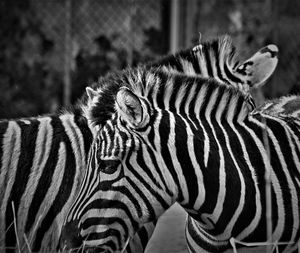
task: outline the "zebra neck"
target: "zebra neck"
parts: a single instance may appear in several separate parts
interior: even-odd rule
[[[239,63],[235,59],[235,48],[232,44],[232,40],[226,36],[224,37],[209,43],[205,43],[204,45],[193,47],[194,61],[198,63],[199,71],[203,77],[214,77],[219,81],[223,83],[231,83],[235,86],[236,83],[232,83],[228,78],[229,73],[235,81],[240,80],[238,78],[234,78],[234,67]]]
[[[167,81],[164,88],[163,103],[156,101],[156,103],[163,104],[164,109],[165,109],[188,119],[196,124],[205,121],[235,121],[243,121],[249,114],[252,109],[251,105],[249,105],[247,96],[235,88],[225,86],[218,83],[211,79],[200,81],[196,78],[191,86],[190,84],[177,86],[176,83],[192,82],[190,80],[185,80],[181,77],[175,77],[175,79],[171,81]]]
[[[195,219],[201,223],[203,228],[211,229],[215,229],[214,225],[219,216],[218,212],[219,208],[208,217],[200,215],[202,213],[211,213],[207,207],[203,204],[206,198],[218,199],[217,192],[213,191],[206,191],[203,187],[203,179],[208,184],[212,186],[216,183],[213,175],[219,175],[219,168],[225,165],[220,160],[220,152],[221,148],[218,138],[222,129],[232,124],[237,124],[242,123],[249,115],[249,110],[247,102],[244,95],[234,89],[213,83],[206,84],[199,86],[196,81],[193,86],[188,88],[181,86],[177,92],[172,85],[170,89],[176,92],[176,95],[166,95],[171,92],[166,90],[165,103],[166,110],[171,112],[168,118],[166,112],[161,114],[161,121],[167,125],[166,135],[161,136],[160,144],[163,146],[167,143],[172,146],[170,153],[172,160],[167,166],[171,171],[176,170],[174,174],[178,175],[179,179],[173,178],[173,182],[177,182],[178,188],[178,196],[176,200],[191,214],[196,214]],[[171,104],[170,101],[175,102]]]
[[[169,71],[173,70],[174,71],[182,72],[188,75],[200,75],[205,78],[212,77],[222,83],[230,84],[236,87],[241,80],[236,76],[237,74],[234,69],[238,63],[235,59],[235,47],[233,46],[231,38],[228,36],[223,36],[216,40],[197,45],[194,48],[185,50],[178,53],[162,59],[158,62],[154,64],[150,64],[147,66],[153,67],[166,66]]]
[[[243,121],[249,115],[251,108],[247,102],[247,100],[244,95],[241,94],[232,89],[225,89],[222,87],[218,87],[214,89],[209,86],[204,86],[199,95],[196,102],[195,111],[200,110],[198,116],[200,121],[219,121],[220,123],[225,121],[229,122],[236,121]]]
[[[188,248],[192,249],[196,252],[207,252],[205,251],[214,252],[222,252],[230,248],[231,247],[230,242],[230,238],[227,239],[221,238],[211,235],[210,231],[205,229],[203,225],[196,220],[194,219],[190,216],[188,216],[187,220],[187,224],[185,229],[186,231],[186,237]]]

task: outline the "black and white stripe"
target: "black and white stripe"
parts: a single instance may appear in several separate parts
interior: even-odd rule
[[[66,214],[79,190],[86,166],[87,155],[92,142],[94,129],[90,128],[81,110],[74,110],[73,112],[34,118],[0,121],[0,135],[1,145],[0,152],[1,156],[0,187],[1,202],[0,209],[0,238],[1,252],[12,252],[21,250],[21,252],[54,252],[57,248],[61,230]],[[132,240],[128,248],[128,252],[143,252],[154,229],[154,223],[145,225]],[[18,237],[16,239],[16,228]]]
[[[22,252],[27,250],[46,252],[55,251],[65,215],[77,192],[83,176],[83,170],[86,166],[86,158],[93,138],[91,130],[88,126],[87,121],[79,112],[25,119],[0,121],[0,151],[1,155],[0,186],[1,203],[0,208],[0,239],[1,251],[13,252],[13,248],[20,248]],[[17,244],[15,225],[17,229],[19,246]],[[16,224],[13,223],[16,217]]]
[[[22,249],[29,247],[35,251],[53,251],[57,245],[57,239],[60,235],[62,220],[78,188],[86,163],[86,155],[91,144],[93,128],[87,123],[81,109],[75,112],[71,112],[55,115],[35,118],[6,121],[0,123],[0,136],[1,144],[0,155],[1,159],[0,184],[1,213],[0,220],[0,246],[1,250],[18,247],[15,229],[12,225],[14,220],[12,206],[14,204],[19,243]],[[226,36],[217,40],[199,45],[193,49],[185,50],[173,56],[169,56],[156,63],[147,66],[167,66],[167,71],[177,71],[191,75],[195,74],[214,77],[229,85],[239,86],[243,91],[246,83],[249,87],[249,71],[244,71],[241,75],[237,70],[237,65],[241,69],[245,64],[240,65],[234,60],[235,54],[230,38]],[[135,240],[141,242],[131,246],[140,248],[136,252],[140,252],[145,245],[152,233],[154,225],[150,224],[142,228]],[[277,56],[270,58],[266,50],[260,54],[259,62],[266,61],[276,65],[277,61]],[[263,80],[256,78],[254,86]],[[81,106],[85,111],[86,106],[84,102]],[[252,99],[250,98],[249,103],[252,107]],[[29,242],[29,246],[26,245],[26,238]],[[272,50],[277,48],[269,46]],[[271,70],[266,75],[272,74]]]
[[[300,119],[284,114],[268,114],[266,111],[251,113],[247,104],[245,95],[235,88],[230,88],[219,83],[215,80],[184,76],[157,70],[138,69],[125,72],[121,75],[114,78],[91,96],[91,118],[100,128],[91,153],[87,173],[80,192],[68,215],[65,230],[70,222],[77,225],[77,232],[84,241],[87,247],[96,247],[111,252],[121,252],[130,236],[143,224],[157,218],[171,205],[177,200],[189,214],[186,232],[188,246],[191,252],[224,252],[231,249],[230,238],[246,242],[266,242],[266,213],[265,172],[270,169],[271,181],[273,240],[291,243],[279,246],[279,252],[292,252],[296,250],[300,235],[299,211],[300,203]],[[267,136],[268,146],[264,143],[264,131]],[[111,104],[104,107],[103,99]],[[96,212],[99,219],[92,220]]]
[[[249,95],[249,90],[261,86],[271,75],[277,66],[278,60],[278,48],[274,45],[269,45],[261,49],[248,59],[241,64],[236,53],[236,49],[233,45],[230,37],[226,35],[220,37],[217,39],[200,44],[191,49],[182,51],[180,53],[163,58],[155,64],[151,64],[152,67],[167,66],[167,70],[184,73],[188,75],[199,75],[205,78],[213,77],[219,82],[238,88],[246,94]],[[252,107],[255,107],[253,99],[249,96],[248,100]]]

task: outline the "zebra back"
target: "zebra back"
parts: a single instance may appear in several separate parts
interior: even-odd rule
[[[254,110],[253,113],[262,113],[272,115],[280,115],[280,114],[293,117],[298,118],[300,117],[300,97],[296,95],[289,95],[291,96],[286,96],[282,97],[272,100],[266,101],[265,103]]]
[[[20,247],[22,251],[35,251],[50,252],[56,249],[62,223],[74,196],[77,192],[83,176],[83,170],[86,165],[86,157],[92,141],[92,133],[85,118],[80,115],[66,114],[16,120],[0,121],[0,155],[1,160],[0,179],[0,195],[1,199],[0,214],[0,240],[1,250]],[[41,242],[48,242],[46,245]]]
[[[278,48],[274,45],[269,45],[262,48],[245,61],[240,62],[239,56],[230,36],[226,35],[219,37],[216,39],[202,43],[190,49],[184,50],[174,55],[171,55],[161,59],[158,62],[147,65],[153,67],[166,66],[167,70],[183,73],[190,75],[199,75],[202,77],[207,78],[211,77],[224,84],[235,87],[248,94],[250,89],[256,88],[262,85],[271,76],[277,65],[278,61]]]

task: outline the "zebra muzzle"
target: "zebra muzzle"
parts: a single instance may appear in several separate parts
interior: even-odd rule
[[[78,222],[76,221],[72,221],[67,223],[67,224],[63,226],[59,243],[59,246],[60,252],[66,253],[67,252],[76,252],[80,251],[83,247],[83,238],[80,236],[78,226]]]

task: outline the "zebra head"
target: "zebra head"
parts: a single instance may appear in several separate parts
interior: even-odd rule
[[[270,45],[260,50],[250,58],[241,64],[235,60],[236,56],[235,49],[229,36],[224,36],[218,39],[210,41],[199,45],[191,49],[183,51],[173,56],[169,56],[154,64],[151,64],[146,67],[157,66],[166,66],[164,69],[170,72],[180,72],[187,75],[200,76],[214,79],[228,86],[237,88],[247,95],[247,101],[250,108],[254,108],[252,99],[249,93],[249,89],[257,87],[266,81],[273,72],[277,64],[278,60],[277,56],[278,50],[276,46]],[[89,89],[88,92],[90,98],[87,107],[93,109],[89,111],[91,120],[98,127],[102,127],[98,137],[99,147],[95,148],[100,155],[100,146],[104,145],[102,139],[105,127],[106,123],[110,122],[111,126],[114,126],[121,122],[123,110],[121,110],[122,103],[117,106],[110,101],[116,101],[116,93],[119,89],[121,84],[128,83],[126,74],[123,80],[112,78],[114,80],[101,79],[100,83],[102,87],[96,91]],[[82,230],[81,212],[73,216],[74,210],[79,210],[81,207],[75,204],[67,220],[67,223],[63,231],[62,242],[62,247],[72,248],[81,247],[84,241],[87,247],[99,244],[96,234],[94,234],[94,241],[89,230]],[[112,142],[116,144],[114,152],[120,152],[114,155],[114,159],[101,159],[94,153],[94,162],[89,165],[90,170],[93,164],[95,168],[123,166],[121,162],[118,166],[116,161],[123,161],[119,157],[125,158],[127,149],[123,142],[128,139],[126,142],[129,146],[133,145],[138,148],[140,144],[139,139],[131,139],[134,135],[127,133]],[[140,96],[136,96],[137,101],[142,101],[142,112],[151,108]],[[131,94],[131,89],[125,90],[120,89],[120,95]],[[149,213],[149,220],[158,215],[156,212]],[[134,129],[137,125],[131,125],[130,121],[126,121],[130,129]],[[158,163],[154,165],[164,169],[163,164]],[[143,122],[154,118],[149,116],[149,118],[143,118]],[[96,199],[101,192],[100,189],[94,197]],[[84,226],[89,227],[88,221],[85,221]],[[133,96],[125,96],[129,99],[135,97],[133,92]],[[165,185],[161,185],[162,189],[168,189]],[[119,127],[116,132],[112,127],[114,133],[119,133]],[[117,144],[122,139],[122,145]],[[131,110],[125,108],[126,113]],[[98,106],[101,97],[101,106]],[[93,219],[90,219],[90,223],[93,224]],[[131,116],[136,118],[136,113]],[[114,240],[114,248],[117,248]],[[95,204],[97,201],[90,200]],[[119,108],[116,113],[115,108]],[[101,181],[105,177],[101,176]],[[99,175],[103,173],[100,170]],[[81,196],[87,196],[82,193]],[[164,207],[168,206],[164,203]],[[77,203],[82,202],[78,200]]]
[[[201,43],[191,48],[163,58],[157,62],[148,64],[147,66],[156,67],[165,66],[168,71],[172,71],[184,73],[188,75],[199,75],[206,78],[212,77],[221,83],[238,88],[245,93],[248,94],[250,90],[254,89],[263,85],[268,78],[273,74],[278,62],[278,46],[271,44],[262,48],[245,61],[240,62],[240,58],[230,36],[224,35],[218,38]]]
[[[194,182],[193,173],[188,174],[188,167],[184,175],[182,167],[192,165],[190,160],[188,164],[179,163],[178,156],[186,156],[188,144],[191,134],[185,124],[192,119],[187,116],[179,116],[190,112],[194,105],[202,102],[200,98],[195,99],[195,94],[203,94],[202,99],[207,100],[206,95],[213,93],[208,91],[211,84],[214,90],[219,85],[221,90],[230,89],[229,97],[239,91],[221,84],[211,79],[205,79],[197,77],[190,77],[158,70],[146,70],[140,68],[126,71],[117,76],[106,78],[106,82],[96,91],[89,88],[88,93],[90,101],[89,119],[95,124],[99,126],[99,132],[90,153],[88,166],[81,190],[68,215],[63,230],[62,245],[84,245],[87,249],[91,248],[97,252],[122,252],[129,240],[138,229],[144,224],[158,218],[167,208],[177,201],[188,209],[192,209],[188,203],[195,201],[188,189],[189,176]],[[201,201],[201,194],[199,190],[197,206]]]
[[[202,77],[212,77],[221,83],[238,88],[245,93],[249,93],[249,90],[257,88],[264,84],[267,79],[273,74],[278,62],[278,46],[271,44],[266,46],[257,51],[257,52],[248,59],[241,63],[239,61],[239,57],[236,53],[236,49],[233,44],[230,36],[224,35],[215,40],[209,41],[198,45],[193,48],[193,51],[199,65],[199,71]],[[183,67],[184,63],[182,63]]]

